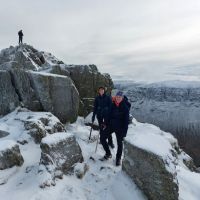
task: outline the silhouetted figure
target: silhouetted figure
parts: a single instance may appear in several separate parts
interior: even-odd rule
[[[23,33],[21,29],[18,33],[19,39],[19,44],[22,44],[23,42]]]

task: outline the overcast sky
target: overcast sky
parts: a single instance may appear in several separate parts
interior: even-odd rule
[[[17,45],[17,34],[18,30],[23,29],[24,33],[24,42],[29,44],[40,50],[44,50],[52,53],[57,57],[70,64],[96,64],[101,72],[109,72],[113,77],[122,76],[126,78],[156,79],[167,72],[175,70],[179,67],[193,66],[198,67],[200,60],[200,0],[30,0],[0,0],[0,49],[13,45]]]

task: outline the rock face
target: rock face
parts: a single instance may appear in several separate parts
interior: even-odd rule
[[[19,106],[19,100],[16,92],[15,91],[14,87],[13,87],[10,74],[6,71],[4,71],[0,70],[0,115],[4,115],[12,111],[18,106]]]
[[[73,81],[75,85],[79,92],[80,98],[81,99],[80,104],[79,114],[83,116],[86,116],[92,111],[94,99],[97,94],[97,91],[100,86],[103,86],[107,88],[107,91],[109,94],[113,87],[113,83],[111,78],[109,74],[102,74],[100,73],[95,65],[66,65],[57,63],[57,64],[52,67],[51,72],[52,73],[60,74],[69,76]]]
[[[22,165],[24,161],[22,156],[20,152],[19,146],[13,141],[9,140],[2,140],[4,141],[0,141],[0,147],[1,145],[0,152],[0,170],[2,170],[13,167],[14,166],[20,166]]]
[[[57,116],[62,122],[71,122],[75,121],[78,115],[79,103],[79,95],[77,90],[72,81],[69,77],[65,76],[59,76],[53,75],[49,73],[35,73],[32,71],[40,71],[52,67],[52,63],[48,63],[44,56],[45,54],[44,52],[40,52],[28,45],[24,44],[25,45],[15,47],[11,47],[7,49],[2,50],[0,54],[0,70],[7,70],[0,72],[1,83],[0,88],[0,104],[1,102],[0,111],[0,115],[4,115],[15,109],[19,104],[31,110],[36,111],[47,111],[51,112]]]
[[[38,98],[41,103],[42,106],[45,111],[51,112],[56,116],[63,122],[74,122],[76,119],[78,114],[79,102],[79,96],[78,92],[72,82],[71,79],[65,76],[54,75],[50,74],[36,73],[30,73],[31,78],[33,83],[33,86],[36,92]]]
[[[173,175],[166,170],[165,165],[162,159],[154,154],[151,153],[137,147],[125,141],[125,155],[123,163],[122,168],[133,180],[144,193],[145,193],[149,200],[156,200],[160,199],[171,200],[178,200],[178,188],[177,184],[173,181],[174,179]]]
[[[56,177],[56,175],[59,171],[65,174],[69,173],[72,169],[75,163],[84,161],[83,160],[83,158],[82,153],[80,147],[76,141],[75,137],[71,134],[64,132],[58,132],[60,133],[55,133],[44,138],[42,141],[40,146],[42,151],[41,156],[40,164],[45,166],[48,172],[52,174],[53,173],[54,175],[52,176]]]
[[[98,87],[103,85],[107,87],[109,91],[113,86],[112,80],[108,74],[101,74],[95,65],[67,65],[65,64],[50,53],[39,51],[28,45],[24,44],[22,45],[5,49],[0,52],[0,70],[5,70],[0,72],[0,104],[0,115],[4,115],[15,109],[19,104],[33,111],[46,111],[51,112],[57,116],[62,122],[74,122],[78,115],[78,113],[85,116],[92,110],[93,102]],[[5,99],[9,99],[6,102]]]
[[[119,85],[116,87],[123,89],[126,93],[130,100],[132,104],[132,108],[131,112],[136,119],[141,122],[146,122],[154,124],[159,127],[163,130],[172,133],[178,140],[180,145],[194,160],[196,165],[199,166],[200,164],[200,152],[199,148],[200,138],[200,103],[199,99],[200,95],[200,86],[199,82],[170,82],[166,83],[143,85],[134,84],[124,85]]]

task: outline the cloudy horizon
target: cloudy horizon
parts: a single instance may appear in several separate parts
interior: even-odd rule
[[[101,72],[108,72],[114,77],[118,77],[146,80],[157,79],[161,76],[167,76],[169,71],[173,72],[182,67],[186,69],[191,66],[200,64],[200,27],[199,23],[200,19],[200,2],[197,0],[168,0],[164,1],[156,0],[140,0],[142,1],[130,0],[125,1],[119,0],[102,1],[82,0],[61,0],[55,1],[51,0],[35,1],[26,0],[1,1],[0,14],[0,49],[5,48],[11,45],[16,45],[18,40],[17,35],[18,30],[23,29],[24,35],[24,42],[33,46],[38,49],[50,52],[60,59],[69,64],[96,64]]]

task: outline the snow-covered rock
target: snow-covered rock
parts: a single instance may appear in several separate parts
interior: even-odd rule
[[[116,84],[117,87],[122,89],[128,97],[132,103],[131,112],[138,121],[143,122],[151,123],[159,127],[163,130],[172,133],[178,140],[181,147],[191,156],[192,156],[196,164],[196,165],[200,165],[200,150],[199,152],[200,135],[200,82],[174,81],[165,82],[148,84],[128,83],[124,83]]]
[[[42,139],[40,146],[42,151],[41,154],[40,164],[45,166],[48,172],[52,174],[54,179],[59,171],[62,173],[67,174],[72,171],[74,165],[79,162],[82,162],[83,160],[82,152],[79,145],[76,140],[73,134],[72,134],[65,132],[58,132],[60,133],[55,133],[51,135],[49,135]]]
[[[192,159],[186,154],[181,150],[176,139],[170,134],[166,132],[162,131],[157,127],[153,125],[149,124],[144,124],[134,121],[135,126],[130,124],[127,136],[124,143],[124,157],[122,169],[127,173],[138,186],[146,195],[150,199],[167,199],[171,200],[174,199],[178,199],[182,194],[182,192],[179,196],[179,189],[182,188],[182,183],[180,184],[178,176],[179,172],[178,167],[182,172],[182,168],[188,169],[186,163],[192,163]]]
[[[17,143],[12,140],[4,140],[0,141],[0,170],[2,170],[13,167],[14,166],[21,166],[23,164],[24,160],[20,152],[19,145],[18,147]]]
[[[38,115],[33,116],[29,116],[29,118],[25,120],[23,120],[25,129],[27,130],[27,133],[31,135],[36,143],[40,143],[43,137],[44,138],[48,133],[51,134],[58,132],[62,132],[65,131],[64,125],[54,116],[51,114],[50,113],[48,114],[44,113],[42,117],[38,117]]]

